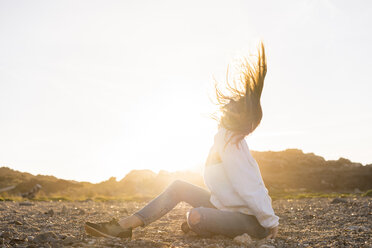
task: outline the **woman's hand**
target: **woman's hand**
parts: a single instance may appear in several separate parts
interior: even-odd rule
[[[275,227],[270,229],[269,235],[265,238],[267,239],[275,239],[276,235],[277,237],[278,230],[278,226]]]

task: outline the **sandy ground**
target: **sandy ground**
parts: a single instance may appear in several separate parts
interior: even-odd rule
[[[236,243],[231,239],[220,236],[206,239],[199,237],[192,233],[184,234],[180,228],[181,223],[185,221],[185,213],[190,207],[185,204],[179,204],[175,209],[158,221],[145,228],[139,228],[134,231],[132,240],[120,239],[95,238],[86,235],[83,226],[84,221],[106,221],[114,217],[126,216],[141,208],[146,203],[129,202],[125,203],[115,202],[104,203],[89,201],[85,202],[33,202],[29,205],[16,202],[0,202],[0,247],[209,247],[248,247]],[[371,229],[372,225],[372,207],[371,198],[359,198],[345,198],[340,202],[332,204],[332,199],[325,198],[290,200],[278,200],[273,202],[273,206],[280,219],[280,229],[277,240],[266,242],[267,247],[372,247]],[[249,247],[258,247],[264,243],[256,241]]]

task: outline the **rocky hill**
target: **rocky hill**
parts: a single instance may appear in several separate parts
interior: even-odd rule
[[[261,172],[267,186],[273,190],[293,190],[316,191],[350,191],[367,190],[372,188],[372,164],[366,165],[352,162],[344,157],[337,160],[326,160],[322,157],[311,153],[304,154],[301,150],[295,149],[289,149],[281,152],[252,152],[260,167]]]
[[[372,164],[367,165],[351,162],[350,160],[343,158],[328,161],[323,158],[312,153],[305,154],[301,150],[293,149],[277,152],[252,152],[260,167],[265,183],[271,194],[275,194],[289,192],[358,192],[372,189]],[[35,185],[38,184],[42,186],[39,195],[48,197],[55,196],[71,198],[75,199],[79,198],[106,197],[123,197],[127,198],[150,197],[159,193],[169,184],[174,180],[179,179],[185,180],[200,186],[204,187],[202,176],[199,174],[191,172],[178,172],[170,173],[165,171],[161,171],[157,174],[149,170],[134,170],[129,173],[122,179],[118,181],[113,177],[108,180],[96,184],[59,179],[52,176],[33,175],[13,170],[3,166],[0,170],[0,195],[5,196],[16,196],[28,191]],[[10,185],[14,187],[9,189]],[[1,192],[5,188],[9,188]]]

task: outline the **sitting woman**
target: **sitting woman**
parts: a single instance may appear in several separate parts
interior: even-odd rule
[[[246,233],[253,237],[260,238],[275,238],[278,230],[279,219],[274,213],[269,195],[262,179],[258,165],[251,154],[244,138],[255,130],[262,118],[262,112],[260,100],[267,68],[264,47],[261,43],[256,63],[252,64],[247,60],[243,61],[240,80],[242,89],[228,85],[231,95],[227,96],[223,94],[216,87],[217,99],[221,106],[222,115],[219,121],[219,129],[214,138],[214,144],[210,150],[204,172],[204,179],[209,191],[186,182],[178,180],[174,182],[162,193],[133,215],[118,220],[100,223],[85,222],[85,229],[87,233],[94,236],[113,237],[131,237],[133,229],[140,226],[145,226],[157,220],[170,211],[180,202],[186,202],[193,207],[187,214],[187,228],[202,236],[221,235],[232,237]]]

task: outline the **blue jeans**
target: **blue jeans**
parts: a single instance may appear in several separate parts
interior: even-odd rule
[[[233,212],[216,209],[210,202],[210,194],[207,190],[186,182],[179,180],[175,180],[168,188],[139,211],[134,214],[143,221],[144,225],[145,226],[160,218],[171,210],[180,202],[185,202],[189,204],[193,207],[187,216],[187,221],[190,228],[192,230],[200,236],[208,237],[214,235],[224,235],[232,238],[239,235],[246,233],[255,238],[265,238],[268,234],[268,230],[260,225],[255,216],[251,215],[247,215],[239,212]],[[197,215],[199,217],[197,222],[189,220],[193,215]]]

